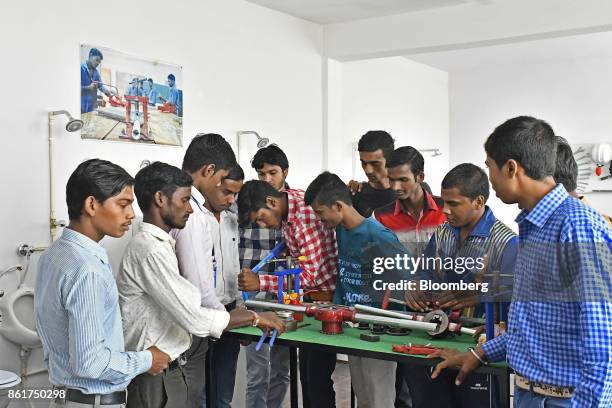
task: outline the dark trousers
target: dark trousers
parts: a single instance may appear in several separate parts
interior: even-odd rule
[[[238,339],[223,336],[220,340],[209,340],[208,352],[206,358],[209,365],[209,380],[206,385],[209,387],[208,393],[209,399],[206,404],[202,403],[201,407],[216,408],[230,408],[233,397],[236,373],[237,361],[240,350],[240,344]]]
[[[188,388],[185,376],[181,367],[171,370],[167,369],[162,373],[156,376],[145,373],[139,375],[132,380],[128,386],[127,407],[130,408],[190,408]]]
[[[299,352],[299,367],[302,390],[303,408],[335,408],[335,394],[331,377],[335,368],[336,360],[336,354],[323,352],[316,350],[310,350],[303,348]]]
[[[412,401],[409,390],[407,382],[403,374],[404,372],[401,366],[404,365],[398,362],[396,372],[396,382],[395,386],[396,392],[396,397],[394,407],[397,408],[412,408]]]
[[[469,374],[460,386],[455,386],[455,379],[458,373],[456,370],[443,370],[435,380],[431,380],[432,367],[402,364],[402,371],[410,390],[413,408],[458,408],[489,407],[494,408],[498,406],[497,402],[499,398],[493,383],[493,377],[485,374]]]
[[[192,408],[199,408],[204,395],[205,381],[205,374],[206,354],[208,347],[208,338],[204,338],[192,336],[192,344],[190,348],[186,353],[187,362],[183,369],[187,383],[190,403]]]

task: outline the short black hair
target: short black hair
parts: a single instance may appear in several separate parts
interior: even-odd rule
[[[192,183],[192,179],[190,175],[178,168],[162,162],[155,162],[139,170],[135,177],[134,190],[139,206],[143,213],[149,210],[153,201],[153,196],[160,190],[166,197],[170,198],[179,187],[190,187]]]
[[[152,78],[148,78],[147,81],[151,83],[153,83],[154,82]]]
[[[266,200],[268,196],[281,197],[282,193],[278,191],[265,181],[257,180],[250,180],[243,185],[238,196],[237,203],[238,207],[239,221],[242,224],[249,223],[249,214],[263,208],[267,208]]]
[[[182,169],[189,173],[193,173],[199,170],[203,167],[211,164],[215,164],[215,172],[222,169],[228,170],[237,164],[235,155],[229,143],[219,134],[209,133],[204,134],[200,133],[195,136],[186,150],[182,165]]]
[[[93,57],[97,56],[100,57],[101,61],[103,59],[103,55],[101,51],[99,49],[95,48],[91,48],[89,52],[89,57]]]
[[[226,177],[223,178],[235,181],[240,181],[244,180],[245,177],[244,172],[242,168],[239,164],[234,164],[236,165],[231,168],[230,168],[228,173]]]
[[[557,143],[554,132],[550,125],[545,121],[528,116],[520,116],[508,120],[496,128],[486,141],[484,146],[487,154],[494,160],[497,166],[501,168],[507,161],[512,159],[518,162],[524,169],[527,176],[535,180],[541,180],[548,176],[554,176],[556,159]]]
[[[335,174],[326,171],[317,176],[310,184],[306,190],[304,196],[304,200],[307,205],[311,205],[317,203],[329,207],[336,202],[340,201],[352,207],[352,200],[350,192],[346,184]]]
[[[486,202],[489,196],[489,184],[488,177],[484,170],[477,166],[471,163],[463,163],[453,168],[447,173],[442,181],[442,189],[458,188],[460,194],[473,200],[479,196],[483,196]]]
[[[557,144],[557,150],[555,170],[554,178],[556,182],[564,185],[565,189],[569,192],[574,192],[577,188],[578,166],[574,157],[572,149],[567,140],[560,136],[556,136]]]
[[[388,132],[381,130],[371,130],[362,135],[358,143],[358,152],[373,152],[381,149],[385,158],[387,161],[394,149],[394,140]]]
[[[386,163],[386,167],[389,168],[397,167],[401,165],[409,165],[412,173],[415,177],[424,172],[424,159],[422,155],[418,150],[411,146],[403,146],[393,151]]]
[[[281,148],[274,144],[268,146],[258,150],[251,161],[251,165],[253,169],[258,170],[263,168],[264,164],[277,165],[283,170],[288,169],[289,165],[288,160],[286,155]]]
[[[168,79],[174,81],[177,79],[175,77],[174,74],[169,74],[167,78]]]
[[[70,220],[77,220],[81,215],[83,208],[84,202],[87,197],[93,196],[98,202],[102,203],[109,198],[118,195],[125,187],[134,185],[134,179],[121,167],[108,161],[99,159],[91,159],[81,163],[73,172],[69,178],[66,187],[66,201]]]

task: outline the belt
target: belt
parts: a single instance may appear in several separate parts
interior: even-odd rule
[[[168,371],[172,371],[180,368],[186,364],[187,362],[186,354],[182,353],[179,357],[171,362],[168,366],[166,370]]]
[[[555,386],[537,382],[530,381],[525,378],[521,375],[515,374],[515,383],[517,387],[523,390],[530,391],[536,394],[543,396],[568,399],[572,397],[574,389],[573,387],[569,387]]]
[[[91,405],[97,404],[102,405],[120,405],[126,403],[126,391],[120,391],[107,394],[85,394],[78,390],[74,389],[65,389],[66,393],[64,398],[57,397],[54,401],[62,406],[67,401]],[[95,400],[99,397],[99,401]]]

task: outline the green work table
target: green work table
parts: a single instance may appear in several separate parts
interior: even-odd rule
[[[334,353],[352,355],[406,363],[432,366],[438,363],[439,359],[427,359],[423,356],[416,356],[393,352],[392,345],[397,344],[429,344],[436,347],[452,348],[467,352],[468,347],[475,345],[475,340],[469,336],[464,335],[437,340],[431,339],[424,331],[414,330],[408,335],[402,336],[380,335],[380,342],[370,342],[359,339],[359,335],[367,331],[355,328],[343,327],[343,334],[333,335],[328,335],[321,333],[321,323],[311,317],[305,317],[303,322],[299,322],[297,331],[284,333],[275,340],[274,345],[288,346],[290,350],[291,408],[297,408],[297,348],[309,348]],[[498,381],[501,408],[509,408],[510,404],[509,385],[509,377],[510,371],[507,365],[503,363],[480,367],[476,372],[493,375]],[[263,333],[260,329],[252,327],[246,327],[229,331],[223,336],[231,336],[243,340],[258,341]]]

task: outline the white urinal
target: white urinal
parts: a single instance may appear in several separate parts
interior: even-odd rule
[[[12,372],[0,370],[0,408],[7,408],[10,402],[9,393],[11,389],[16,389],[21,381],[20,377],[16,374]]]
[[[34,315],[34,290],[26,287],[22,287],[0,298],[0,334],[9,340],[21,346],[29,348],[35,348],[41,346],[41,341],[35,330]]]

